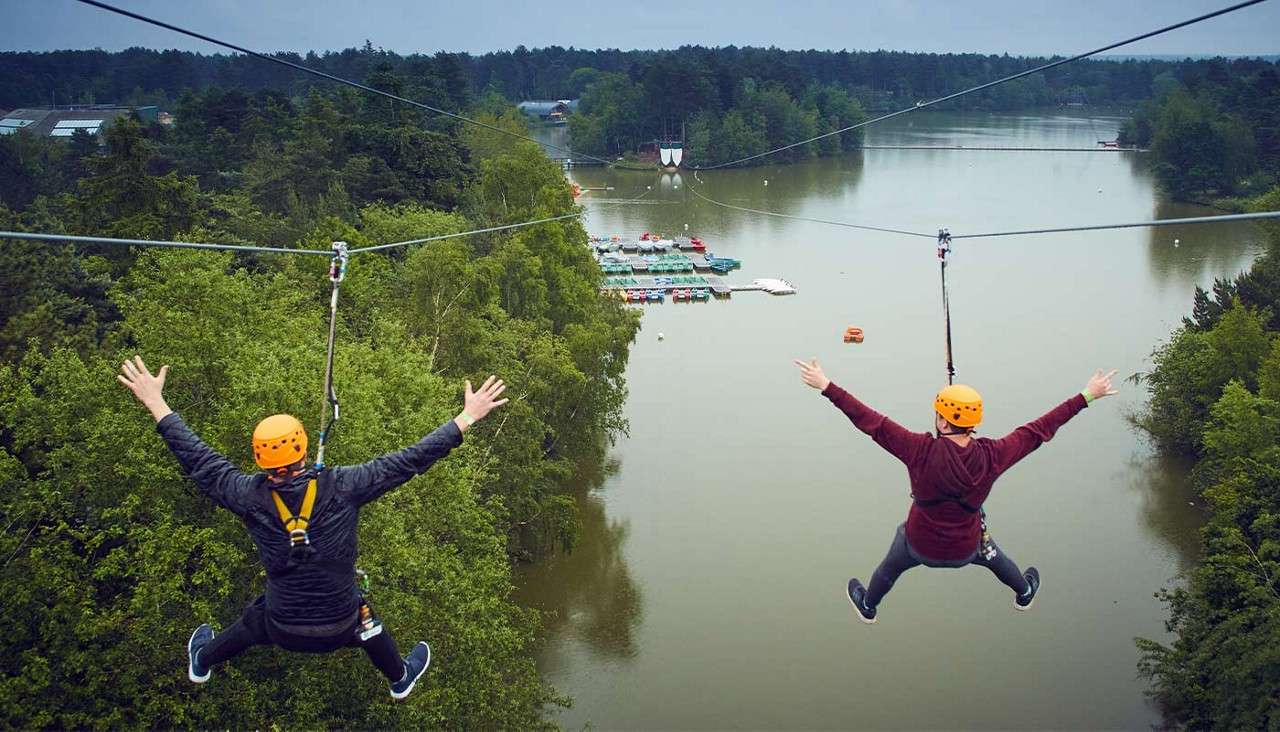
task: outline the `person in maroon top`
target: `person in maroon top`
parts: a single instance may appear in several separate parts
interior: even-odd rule
[[[1038,570],[1030,566],[1025,573],[991,540],[983,519],[982,506],[999,476],[1054,435],[1060,427],[1096,399],[1115,394],[1111,380],[1115,373],[1096,372],[1084,389],[1035,420],[996,440],[972,436],[982,417],[982,397],[971,387],[960,385],[945,386],[934,399],[936,434],[912,432],[872,409],[827,378],[818,363],[797,360],[804,383],[819,390],[861,430],[907,466],[913,502],[906,522],[899,526],[889,552],[873,574],[868,588],[855,578],[849,580],[846,593],[863,622],[876,623],[877,606],[903,572],[918,565],[953,568],[976,564],[986,567],[1015,592],[1015,609],[1029,609],[1041,584]]]

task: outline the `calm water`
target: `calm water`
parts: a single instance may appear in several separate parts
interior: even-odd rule
[[[1200,514],[1179,467],[1157,460],[1124,420],[1143,400],[1133,386],[1082,413],[1049,443],[1002,478],[987,504],[993,535],[1018,563],[1038,566],[1045,582],[1033,612],[1015,613],[1009,592],[984,569],[909,571],[882,604],[877,626],[859,624],[843,594],[849,576],[868,578],[909,507],[905,471],[799,379],[792,357],[817,357],[833,380],[912,429],[930,429],[932,395],[945,379],[937,260],[932,241],[754,216],[713,206],[687,195],[694,176],[580,169],[574,180],[616,190],[586,195],[599,203],[646,194],[644,205],[590,206],[589,231],[634,236],[645,230],[700,234],[715,252],[745,260],[733,281],[778,275],[799,287],[793,298],[738,292],[731,301],[647,307],[628,373],[630,433],[583,483],[585,534],[577,551],[521,570],[519,600],[555,613],[537,661],[548,678],[576,701],[557,721],[571,728],[1140,728],[1159,720],[1136,673],[1135,636],[1164,638],[1165,608],[1152,596],[1193,564]],[[1115,367],[1122,377],[1149,368],[1148,356],[1188,309],[1193,287],[1245,268],[1261,247],[1261,235],[1248,225],[1123,230],[955,242],[950,274],[957,380],[975,385],[986,397],[985,435],[999,435],[1033,418],[1081,388],[1095,367]],[[954,233],[1184,216],[1204,211],[1162,201],[1139,157],[1131,154],[1027,153],[881,150],[810,164],[703,173],[705,195],[742,206],[928,232],[947,226]],[[1088,146],[1113,136],[1118,120],[1060,117],[921,114],[871,129],[868,144]],[[845,346],[839,336],[849,324],[865,328],[865,344]]]

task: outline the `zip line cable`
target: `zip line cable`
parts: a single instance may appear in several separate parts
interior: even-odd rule
[[[935,235],[918,232],[866,225],[785,214],[739,206],[714,200],[699,193],[696,187],[689,187],[693,195],[709,203],[734,210],[793,220],[804,221],[856,229],[873,231],[934,239]],[[698,178],[699,183],[703,182]]]
[[[513,224],[503,225],[456,233],[446,234],[360,248],[351,250],[350,255],[383,250],[423,243],[479,234],[508,230],[583,216],[585,211]]]
[[[378,251],[470,235],[507,230],[567,219],[584,217],[588,211],[585,207],[583,211],[569,214],[513,224],[497,226],[457,233],[440,235],[360,248],[351,250],[350,254]],[[599,208],[603,208],[627,204],[641,200],[653,190],[650,189],[634,198],[600,202]]]
[[[66,242],[70,243],[193,249],[271,253],[332,256],[330,251],[289,248],[281,248],[235,245],[153,240],[110,238],[87,236],[0,231],[0,240],[29,240],[47,242]]]
[[[281,58],[255,51],[131,11],[96,0],[76,0],[81,3],[198,39],[251,56],[374,94],[379,95],[469,124],[530,142],[565,153],[573,157],[587,158],[612,167],[612,162],[606,159],[564,148],[436,107],[410,99]]]
[[[730,166],[771,155],[829,137],[871,125],[888,119],[987,89],[1021,78],[1038,73],[1110,50],[1264,2],[1266,0],[1246,0],[1233,5],[1073,56],[1055,61],[951,94],[893,112],[859,123],[760,153],[724,163],[695,167],[694,170],[711,170]],[[96,4],[96,0],[79,0]]]
[[[287,254],[334,256],[333,251],[304,249],[170,241],[113,238],[71,235],[0,231],[0,240],[28,240],[46,242],[66,242],[70,243],[211,250]],[[365,247],[347,251],[348,255],[391,248],[406,245],[520,228],[558,220],[581,217],[585,211],[555,217],[447,234],[402,242]]]
[[[1129,228],[1154,227],[1187,224],[1203,224],[1236,221],[1247,221],[1271,219],[1280,219],[1280,211],[1262,212],[1151,220],[1140,222],[1062,227],[1056,228],[1032,229],[969,234],[959,234],[951,235],[951,239],[970,239],[1083,231]]]
[[[1015,74],[875,118],[851,126],[754,155],[715,165],[693,167],[695,178],[700,184],[704,182],[697,176],[700,171],[722,168],[770,155],[834,135],[864,127],[901,115],[1027,76],[1082,59],[1096,54],[1264,2],[1266,0],[1246,0],[1237,4],[1074,56],[1052,62]],[[931,236],[916,232],[794,216],[736,206],[712,199],[698,192],[695,187],[694,195],[709,203],[727,208],[764,215],[803,220],[844,227],[916,236]],[[1029,231],[1025,232],[1007,232],[994,235],[1011,235],[1015,233],[1050,233],[1046,231]],[[1145,224],[1120,225],[1114,228],[1122,228],[1126,226],[1163,225],[1149,222]],[[1204,223],[1200,221],[1184,220],[1184,223]],[[969,235],[963,238],[974,238],[979,235]],[[1107,225],[1093,228],[1113,228]]]

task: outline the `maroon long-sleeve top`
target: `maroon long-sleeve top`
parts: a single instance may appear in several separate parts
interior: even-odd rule
[[[1077,393],[1041,417],[1016,429],[1001,439],[975,438],[963,447],[952,440],[929,433],[912,432],[867,406],[833,382],[822,392],[855,426],[904,463],[908,471],[913,501],[906,524],[906,535],[911,548],[922,557],[939,560],[959,560],[973,555],[980,541],[980,509],[1000,475],[1052,437],[1061,426],[1087,406],[1084,395]]]

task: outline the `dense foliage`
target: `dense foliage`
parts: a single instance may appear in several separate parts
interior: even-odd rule
[[[1163,75],[1154,81],[1154,97],[1138,107],[1119,133],[1122,144],[1150,147],[1154,170],[1162,186],[1177,199],[1255,195],[1275,185],[1280,167],[1280,69],[1270,64],[1213,61],[1200,74]]]
[[[576,219],[355,258],[342,292],[336,374],[344,413],[329,448],[332,463],[357,462],[410,443],[458,411],[463,379],[499,373],[513,401],[476,428],[453,456],[365,510],[360,564],[374,576],[373,600],[402,646],[425,637],[435,650],[431,671],[406,704],[392,705],[382,677],[355,650],[319,657],[254,650],[217,669],[212,683],[196,688],[184,679],[184,643],[197,622],[226,626],[264,585],[252,546],[235,516],[212,507],[183,479],[146,414],[112,377],[124,355],[141,353],[153,364],[170,363],[168,400],[212,446],[249,469],[248,431],[266,413],[290,411],[313,425],[319,412],[328,293],[327,258],[7,243],[0,278],[0,563],[0,609],[12,627],[0,643],[0,721],[9,728],[535,728],[545,725],[542,709],[561,700],[538,678],[529,651],[540,619],[510,602],[510,560],[572,543],[578,525],[575,505],[562,486],[582,457],[596,458],[604,438],[621,430],[626,357],[638,325],[633,313],[595,294],[601,277]],[[492,133],[466,133],[376,100],[342,93],[293,95],[209,89],[183,94],[175,130],[117,121],[105,134],[105,149],[17,134],[0,139],[0,228],[326,249],[337,238],[358,247],[572,212],[575,203],[558,167],[531,143],[513,144]],[[497,125],[522,125],[518,115],[491,100],[475,110]],[[407,84],[387,67],[374,67],[370,84]],[[447,77],[418,80],[448,90]]]
[[[810,84],[798,98],[792,96],[781,82],[771,81],[759,86],[748,77],[722,95],[705,69],[683,63],[668,55],[647,69],[644,79],[635,83],[621,73],[594,73],[582,94],[580,110],[569,119],[570,139],[575,150],[595,154],[621,154],[634,149],[639,145],[659,138],[684,139],[688,158],[702,165],[729,161],[854,125],[866,119],[860,104],[839,87]],[[829,155],[856,148],[863,138],[859,130],[788,150],[771,160],[795,161],[816,155]]]
[[[936,97],[1044,64],[1046,58],[880,51],[792,51],[775,48],[687,46],[670,51],[561,48],[517,49],[472,56],[467,54],[401,55],[376,50],[367,43],[364,48],[322,53],[280,53],[283,58],[347,78],[365,79],[379,62],[389,63],[394,71],[410,81],[424,79],[426,97],[450,110],[467,106],[463,95],[495,90],[511,100],[578,98],[600,73],[621,73],[637,84],[656,80],[653,68],[688,67],[708,83],[693,100],[701,107],[730,102],[743,80],[752,79],[760,87],[775,81],[796,99],[812,84],[840,87],[873,108]],[[0,77],[0,108],[55,103],[166,101],[184,90],[216,86],[248,90],[279,89],[296,96],[327,82],[247,57],[135,48],[115,54],[102,51],[0,52],[0,64],[8,72]],[[1212,74],[1216,67],[1226,66],[1236,76],[1269,62],[1248,60],[1231,61],[1105,60],[1081,61],[956,101],[954,108],[1004,111],[1073,103],[1096,105],[1130,104],[1153,96],[1153,80],[1167,74],[1184,84]]]
[[[1280,232],[1274,231],[1270,250],[1246,273],[1232,280],[1218,280],[1211,293],[1197,289],[1193,314],[1154,356],[1155,369],[1145,377],[1151,398],[1147,411],[1137,419],[1163,451],[1195,456],[1194,481],[1213,513],[1201,533],[1204,562],[1194,571],[1186,587],[1162,593],[1171,611],[1166,627],[1177,636],[1169,646],[1140,638],[1141,669],[1153,682],[1153,693],[1174,723],[1196,729],[1271,729],[1280,723],[1280,539],[1280,319]],[[1260,210],[1277,210],[1279,187],[1251,205]]]
[[[886,110],[937,97],[1043,64],[1048,59],[970,54],[829,51],[690,46],[668,51],[585,50],[552,46],[482,54],[397,55],[366,46],[320,54],[280,53],[280,57],[352,79],[401,77],[397,90],[450,110],[466,109],[479,96],[500,95],[509,100],[582,98],[581,113],[571,118],[574,149],[595,155],[627,153],[643,142],[684,135],[688,159],[713,165],[861,122],[864,109]],[[1276,67],[1270,60],[1103,60],[1079,61],[947,103],[947,108],[1004,111],[1065,106],[1128,107],[1156,98],[1139,109],[1121,137],[1125,143],[1153,147],[1162,181],[1176,195],[1252,195],[1275,183],[1255,174],[1280,156]],[[329,83],[247,57],[130,49],[123,52],[82,51],[0,53],[7,74],[0,78],[0,107],[77,102],[174,103],[180,91],[214,86],[244,91],[285,90],[297,97]],[[366,193],[379,192],[386,175],[375,161],[376,143],[342,172]],[[862,136],[856,132],[785,152],[784,160],[831,154],[858,146]]]

